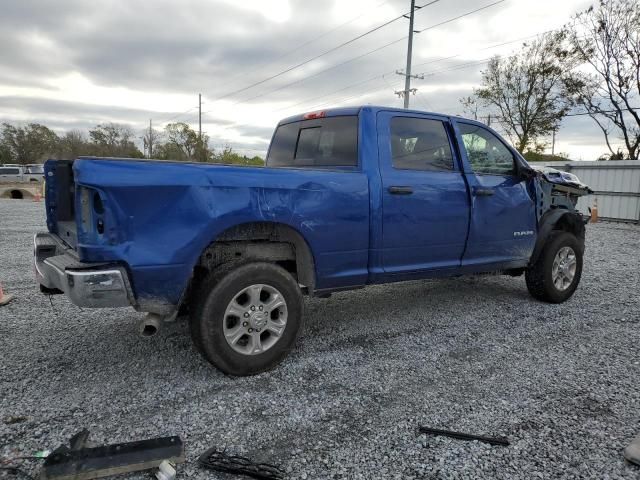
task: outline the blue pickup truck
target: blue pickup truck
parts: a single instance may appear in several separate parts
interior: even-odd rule
[[[535,171],[508,143],[484,124],[459,117],[382,107],[365,106],[313,112],[288,118],[277,124],[264,168],[130,159],[81,157],[74,161],[50,160],[45,164],[47,232],[35,235],[34,260],[37,280],[44,294],[65,293],[73,303],[83,307],[132,307],[147,314],[142,332],[152,333],[162,319],[174,318],[180,311],[188,314],[194,344],[211,363],[230,375],[250,375],[272,368],[291,350],[303,323],[303,295],[320,296],[373,284],[486,272],[525,275],[527,288],[536,299],[555,303],[566,301],[578,286],[582,269],[586,220],[574,209],[578,198],[590,190],[571,174]]]

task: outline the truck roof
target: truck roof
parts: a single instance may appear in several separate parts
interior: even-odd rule
[[[436,115],[445,118],[453,117],[454,116],[445,114],[414,109],[405,110],[404,108],[397,107],[370,105],[361,105],[361,106],[320,109],[308,112],[298,114],[286,118],[280,121],[278,125],[314,118],[341,116],[354,115],[358,115],[361,109],[367,109],[372,112],[375,113],[379,111],[387,111],[408,113],[407,112],[423,114]]]

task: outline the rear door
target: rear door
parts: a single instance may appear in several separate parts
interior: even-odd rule
[[[382,180],[383,224],[383,266],[386,273],[397,273],[458,267],[464,250],[467,233],[469,210],[467,190],[451,140],[452,131],[447,118],[411,113],[387,112],[378,112],[379,167]]]
[[[463,265],[490,265],[495,268],[526,265],[533,249],[536,237],[535,194],[528,189],[527,181],[518,175],[518,169],[513,153],[503,140],[490,130],[475,122],[456,121],[456,128],[463,156],[465,173],[471,191],[471,216],[467,246],[463,259]]]

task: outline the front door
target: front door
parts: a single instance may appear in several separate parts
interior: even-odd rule
[[[469,207],[466,185],[450,136],[453,132],[447,120],[439,117],[412,113],[380,112],[378,116],[379,165],[382,182],[383,224],[383,266],[386,273],[397,273],[458,267],[464,250],[468,227]]]
[[[493,265],[497,268],[526,265],[534,247],[536,234],[535,193],[528,188],[527,181],[518,175],[517,166],[512,152],[498,136],[480,124],[470,122],[456,121],[457,134],[465,156],[465,173],[470,187],[471,197],[471,216],[467,246],[462,263],[464,265]]]

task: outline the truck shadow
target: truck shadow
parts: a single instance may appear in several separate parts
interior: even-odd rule
[[[521,278],[483,276],[440,280],[418,281],[370,287],[364,289],[334,294],[330,299],[306,298],[306,325],[289,361],[295,361],[310,351],[338,349],[353,345],[370,345],[414,332],[445,327],[455,322],[483,321],[477,315],[476,304],[490,302],[496,304],[496,314],[522,308],[523,303],[531,301]],[[187,372],[193,377],[195,367],[198,376],[226,378],[205,361],[192,345],[187,318],[179,318],[176,322],[164,324],[156,336],[144,339],[137,335],[137,325],[144,315],[131,311],[73,310],[72,314],[52,323],[65,322],[67,328],[74,328],[77,334],[65,340],[66,348],[51,344],[46,352],[46,364],[61,376],[71,375],[74,369],[96,365],[93,376],[96,380],[104,375],[105,381],[114,371],[133,368],[126,377],[144,382],[146,377],[167,375],[171,377]],[[74,344],[69,351],[69,341]]]

